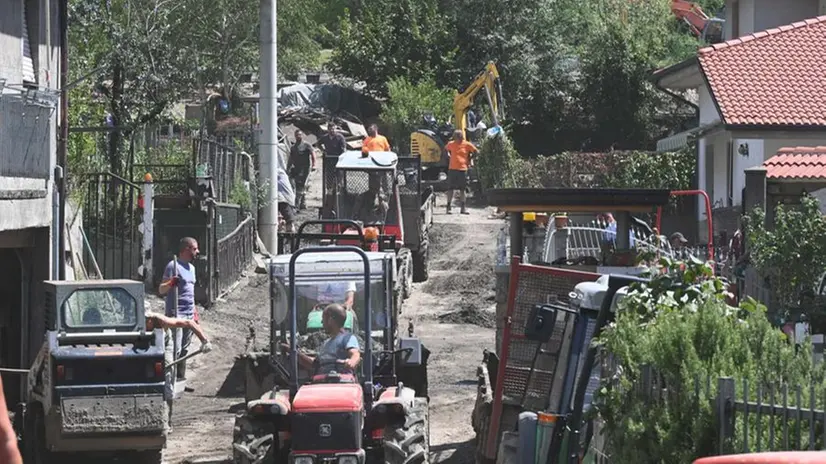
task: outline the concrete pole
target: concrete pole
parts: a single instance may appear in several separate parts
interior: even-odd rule
[[[143,230],[142,247],[143,249],[142,258],[143,277],[146,289],[152,289],[154,286],[153,266],[154,220],[154,188],[153,179],[150,173],[146,173],[144,177],[143,192],[144,205],[143,212]]]
[[[259,150],[260,178],[259,185],[265,187],[266,195],[265,203],[259,213],[259,230],[261,239],[270,254],[277,254],[278,228],[277,195],[278,161],[278,133],[276,91],[277,87],[276,0],[260,0],[260,70],[259,74],[260,84],[259,97],[261,133],[258,146]]]

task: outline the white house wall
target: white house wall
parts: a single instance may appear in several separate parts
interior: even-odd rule
[[[737,37],[785,25],[826,14],[826,0],[739,0],[739,31]],[[724,26],[724,38],[728,40],[736,38],[732,30],[732,19],[734,0],[726,0],[726,22]]]
[[[728,147],[726,134],[719,134],[714,137],[714,161],[713,198],[711,198],[712,208],[724,207],[727,206],[727,181],[726,177],[727,171],[727,149]]]
[[[733,178],[734,190],[734,205],[738,206],[742,204],[742,194],[745,187],[745,170],[754,167],[760,166],[764,160],[764,141],[760,139],[734,139],[734,174]],[[749,157],[742,156],[738,152],[738,148],[744,144],[748,145]]]
[[[819,0],[786,0],[782,1],[772,0],[752,0],[755,1],[753,30],[750,32],[756,32],[778,27],[811,18],[818,16]]]
[[[719,121],[720,121],[720,116],[715,105],[707,85],[703,85],[698,88],[698,105],[700,110],[699,121],[701,126]]]
[[[729,136],[728,132],[723,131],[705,136],[698,141],[698,154],[699,158],[698,167],[699,171],[698,180],[699,187],[709,194],[712,205],[725,205],[726,201],[726,159],[727,141]],[[713,145],[714,154],[713,165],[713,176],[710,180],[706,176],[706,146]],[[704,200],[698,197],[698,219],[703,221],[706,217]]]
[[[29,191],[45,191],[45,198],[8,200],[0,199],[0,231],[41,227],[46,227],[51,224],[52,184],[51,180],[0,176],[0,192]],[[38,14],[31,31],[31,46],[37,48],[35,68],[39,87],[56,89],[58,70],[58,40],[56,0],[25,0],[32,13]],[[6,93],[20,93],[7,87],[14,86],[18,88],[22,83],[22,11],[23,0],[0,0],[0,66],[0,80],[6,80]],[[49,157],[49,173],[53,171],[56,160],[56,142],[57,110],[54,110],[45,134],[37,137],[38,144],[32,143],[32,132],[24,127],[7,134],[13,141],[8,145],[32,147],[36,145],[38,150],[47,151],[44,155]],[[5,152],[11,146],[0,146],[0,156],[9,159],[19,159],[19,154]],[[1,114],[0,118],[20,118],[21,114]],[[47,27],[49,19],[53,27]]]

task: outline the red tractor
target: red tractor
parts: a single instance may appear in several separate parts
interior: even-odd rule
[[[349,464],[382,463],[427,463],[429,450],[428,404],[426,374],[426,364],[429,353],[409,327],[407,336],[399,336],[391,288],[396,269],[394,251],[367,251],[355,246],[332,245],[299,249],[288,255],[275,256],[270,262],[271,300],[272,315],[269,354],[266,358],[272,367],[275,387],[261,395],[248,396],[247,407],[236,419],[233,441],[234,463]],[[352,334],[359,342],[363,360],[356,372],[323,371],[317,367],[306,369],[299,362],[299,351],[310,355],[321,346],[322,333],[303,330],[308,313],[331,301],[323,295],[336,294],[335,288],[355,290],[355,308],[360,309],[357,324],[352,325]],[[289,352],[279,350],[284,344],[289,346]]]

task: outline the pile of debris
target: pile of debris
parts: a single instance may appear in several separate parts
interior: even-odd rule
[[[279,126],[292,125],[309,134],[313,134],[317,137],[326,132],[329,121],[333,121],[344,136],[349,149],[356,150],[361,148],[363,139],[367,134],[364,125],[354,116],[347,114],[346,116],[334,115],[326,109],[306,106],[304,107],[294,107],[282,108],[278,115]]]

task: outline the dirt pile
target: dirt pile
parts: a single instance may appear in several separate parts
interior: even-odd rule
[[[469,324],[487,328],[495,328],[496,324],[495,313],[484,309],[481,309],[474,305],[464,305],[460,309],[443,314],[437,317],[438,321],[442,323],[457,324]]]

